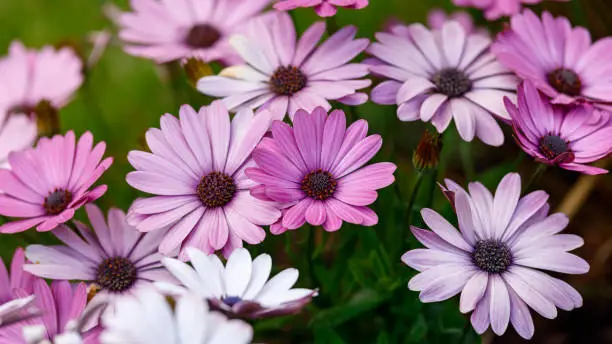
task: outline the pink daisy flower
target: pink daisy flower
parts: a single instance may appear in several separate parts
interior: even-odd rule
[[[123,13],[118,16],[118,22],[121,27],[119,37],[126,42],[125,51],[130,54],[151,59],[159,63],[163,63],[184,58],[194,57],[206,62],[221,61],[228,63],[236,63],[240,61],[228,40],[232,34],[244,32],[248,29],[250,21],[260,15],[263,9],[270,4],[271,0],[250,0],[246,1],[224,0],[130,0],[133,12]]]
[[[483,10],[486,18],[489,20],[495,20],[507,16],[511,16],[520,12],[523,4],[536,4],[541,2],[544,0],[453,0],[454,5],[479,8]],[[558,1],[569,1],[567,0],[555,0]]]
[[[160,232],[143,234],[127,224],[125,213],[118,209],[112,208],[108,214],[108,223],[99,208],[93,204],[85,206],[93,231],[75,220],[76,232],[65,225],[60,225],[52,233],[67,246],[53,246],[33,245],[27,246],[26,253],[29,260],[36,263],[25,265],[24,269],[37,276],[49,279],[86,281],[93,284],[96,294],[90,304],[110,303],[114,304],[116,300],[122,300],[124,296],[131,296],[140,289],[150,287],[153,282],[163,280],[172,281],[171,276],[161,264],[162,255],[158,253],[158,247],[162,237]]]
[[[390,79],[376,86],[372,92],[372,100],[377,104],[398,105],[397,114],[401,121],[414,121],[419,119],[425,122],[431,122],[441,134],[446,130],[453,119],[461,138],[466,141],[472,141],[475,135],[488,145],[499,146],[504,142],[504,135],[494,116],[509,120],[509,117],[503,105],[504,96],[514,98],[517,80],[508,69],[502,66],[488,50],[491,42],[490,38],[485,35],[474,33],[467,33],[460,23],[453,21],[448,21],[438,30],[430,31],[420,24],[414,24],[406,28],[405,34],[376,33],[377,41],[367,50],[382,63],[374,63],[370,68],[373,73]]]
[[[0,168],[9,168],[8,157],[10,152],[23,150],[32,146],[37,138],[37,125],[35,119],[26,114],[9,114],[6,112],[0,111]]]
[[[292,19],[287,13],[282,12],[253,22],[248,35],[232,37],[231,43],[246,62],[245,65],[232,66],[222,71],[219,76],[210,76],[200,79],[197,85],[198,90],[205,94],[216,97],[224,97],[223,102],[232,111],[244,106],[253,109],[261,107],[269,108],[277,119],[282,119],[288,112],[291,118],[299,108],[310,112],[320,105],[328,110],[332,107],[327,100],[335,100],[350,105],[360,105],[368,100],[367,94],[356,91],[370,85],[370,80],[360,79],[368,74],[368,67],[364,64],[349,62],[366,49],[369,44],[368,39],[355,39],[356,27],[350,26],[341,29],[321,45],[317,45],[325,31],[325,22],[319,22],[312,25],[296,43],[296,32]]]
[[[245,109],[238,112],[231,122],[228,111],[221,101],[215,101],[209,106],[201,108],[198,113],[188,105],[181,106],[179,119],[167,113],[161,117],[161,129],[150,129],[145,137],[152,152],[131,151],[127,158],[137,171],[130,172],[126,179],[130,186],[156,196],[136,200],[129,210],[128,222],[141,231],[161,231],[165,235],[159,247],[161,253],[171,255],[180,248],[180,258],[186,258],[185,248],[192,246],[209,253],[222,249],[225,255],[229,255],[234,248],[241,247],[243,240],[250,244],[261,243],[265,237],[265,231],[259,226],[272,224],[280,217],[280,212],[272,203],[259,200],[250,195],[249,190],[255,183],[247,178],[244,171],[247,167],[252,166],[251,153],[269,128],[270,113],[265,111],[255,116],[251,110]]]
[[[530,81],[541,91],[551,98],[554,104],[569,104],[579,101],[591,102],[600,107],[612,109],[609,105],[612,99],[612,62],[607,58],[612,52],[612,38],[603,39],[593,44],[588,30],[581,27],[572,28],[568,19],[564,17],[554,18],[549,12],[544,12],[541,19],[529,9],[512,17],[510,28],[500,34],[492,47],[492,51],[501,63],[511,69],[521,78]]]
[[[488,31],[484,29],[477,28],[474,23],[472,16],[468,12],[462,11],[458,11],[448,14],[442,9],[434,9],[429,12],[427,19],[427,23],[430,28],[437,30],[441,30],[446,23],[450,21],[456,21],[463,27],[466,34],[479,33],[488,35]]]
[[[337,12],[337,7],[343,7],[351,9],[361,9],[367,7],[369,3],[369,0],[281,0],[274,5],[275,9],[283,11],[292,10],[298,8],[304,8],[313,7],[318,15],[322,17],[328,17],[335,16]]]
[[[7,326],[26,319],[40,315],[40,313],[34,305],[35,295],[31,295],[25,297],[19,298],[6,302],[0,304],[0,328]]]
[[[377,189],[383,188],[393,183],[396,166],[389,162],[378,163],[363,167],[382,147],[382,138],[378,135],[366,136],[368,127],[366,120],[358,120],[347,129],[344,111],[335,110],[328,116],[324,108],[317,108],[310,114],[302,110],[297,112],[294,119],[293,128],[280,121],[275,121],[272,126],[272,138],[264,138],[253,153],[253,158],[258,166],[246,169],[247,176],[260,185],[252,189],[252,194],[263,200],[270,200],[283,204],[283,218],[270,229],[275,234],[299,228],[307,222],[315,226],[322,225],[326,231],[335,231],[341,228],[343,221],[366,226],[373,226],[379,221],[376,213],[368,207],[377,199]]]
[[[607,173],[607,170],[586,164],[602,159],[612,153],[612,116],[607,112],[599,111],[590,106],[580,106],[571,108],[554,106],[528,81],[519,86],[518,99],[518,107],[506,98],[505,103],[511,117],[516,140],[520,147],[539,162],[587,174],[598,174]]]
[[[28,49],[19,41],[14,41],[9,48],[9,54],[0,60],[0,120],[0,124],[6,114],[2,112],[31,114],[38,103],[44,100],[49,101],[54,108],[58,109],[66,105],[83,82],[82,67],[82,62],[72,49],[64,48],[57,50],[50,46],[45,46],[39,51]]]
[[[521,177],[513,172],[504,177],[498,186],[494,196],[479,182],[470,183],[468,192],[452,181],[446,179],[446,189],[454,194],[454,202],[460,231],[432,209],[422,209],[421,214],[424,221],[432,231],[411,227],[412,233],[427,248],[408,251],[402,257],[402,262],[419,271],[408,283],[409,290],[420,291],[419,299],[423,302],[436,302],[448,299],[461,292],[460,311],[466,313],[472,311],[471,322],[477,333],[482,334],[490,325],[495,334],[502,335],[510,322],[522,338],[531,339],[535,330],[528,306],[547,319],[554,319],[557,315],[557,309],[570,310],[582,306],[582,298],[578,292],[564,281],[551,276],[540,270],[548,270],[561,273],[582,274],[589,270],[588,262],[568,252],[583,245],[582,237],[570,234],[559,234],[568,224],[568,217],[561,213],[549,215],[548,196],[544,191],[535,191],[521,198]]]
[[[0,263],[0,327],[8,325],[21,320],[29,318],[38,314],[32,299],[30,296],[33,292],[33,283],[36,278],[22,269],[25,263],[25,255],[23,249],[19,248],[15,250],[10,267],[10,275],[4,263]]]
[[[37,231],[48,231],[72,218],[78,208],[101,197],[107,190],[106,185],[98,186],[90,190],[90,188],[112,164],[113,158],[102,159],[106,146],[104,142],[99,143],[92,149],[93,135],[86,131],[75,144],[75,134],[70,130],[65,136],[57,135],[52,138],[41,138],[36,147],[9,154],[9,160],[12,170],[0,170],[0,215],[26,219],[11,221],[0,226],[0,233],[11,233],[22,232],[37,225]]]

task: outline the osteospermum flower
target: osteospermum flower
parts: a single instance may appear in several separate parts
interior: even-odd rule
[[[563,17],[554,18],[549,12],[544,12],[541,19],[529,9],[512,17],[510,28],[501,33],[492,47],[492,51],[501,63],[511,69],[522,79],[531,81],[537,88],[551,98],[553,103],[562,104],[570,104],[576,102],[591,102],[600,107],[612,109],[607,103],[612,102],[612,63],[607,57],[612,50],[612,39],[606,38],[593,44],[588,30],[582,27],[573,28],[567,18]]]
[[[414,121],[419,119],[425,122],[431,122],[441,134],[445,131],[453,118],[461,138],[466,141],[472,141],[475,135],[488,145],[498,146],[503,143],[504,137],[500,127],[494,119],[494,115],[508,121],[509,117],[503,106],[503,96],[514,97],[517,81],[510,71],[501,65],[488,50],[491,40],[485,35],[473,33],[469,35],[457,21],[448,21],[438,30],[430,31],[420,24],[414,24],[408,27],[405,35],[390,33],[376,33],[378,41],[367,50],[384,63],[377,63],[371,66],[371,72],[391,79],[380,84],[372,90],[372,100],[377,104],[398,105],[397,115],[401,121]]]
[[[557,316],[557,308],[569,310],[582,306],[582,299],[579,293],[567,283],[542,271],[547,270],[563,273],[578,274],[586,273],[590,266],[582,259],[568,252],[583,245],[583,239],[573,234],[559,234],[568,224],[567,216],[560,213],[548,215],[548,195],[543,191],[535,191],[521,198],[521,180],[519,174],[511,173],[504,177],[498,186],[494,196],[479,182],[469,183],[469,193],[450,180],[446,181],[446,191],[452,193],[460,231],[432,209],[422,209],[421,214],[424,221],[432,231],[411,227],[412,234],[428,248],[409,251],[402,256],[402,262],[421,272],[409,281],[408,288],[420,292],[421,302],[435,302],[447,299],[461,292],[460,309],[463,314],[472,311],[471,321],[474,328],[480,335],[490,326],[496,334],[501,335],[506,331],[509,321],[523,338],[532,338],[534,327],[528,306],[544,317],[551,319]]]
[[[319,46],[317,44],[325,31],[325,22],[319,22],[312,25],[296,43],[296,32],[292,19],[287,13],[282,12],[253,22],[248,35],[232,37],[231,43],[245,61],[245,65],[232,66],[222,71],[219,76],[210,76],[200,79],[197,86],[198,90],[210,96],[223,97],[223,101],[230,111],[244,106],[254,109],[261,107],[269,108],[277,119],[282,119],[288,112],[291,118],[299,108],[310,112],[319,106],[330,109],[329,100],[335,100],[350,105],[364,104],[368,98],[366,94],[356,91],[370,85],[370,80],[358,79],[368,75],[368,67],[363,64],[349,62],[366,49],[369,44],[368,39],[354,39],[357,29],[352,26],[344,27]]]
[[[293,128],[280,121],[275,121],[272,126],[272,138],[265,138],[252,154],[257,166],[246,170],[247,176],[260,185],[252,189],[252,194],[261,199],[267,199],[283,204],[284,212],[281,222],[270,229],[276,234],[301,227],[306,222],[316,226],[322,225],[326,231],[337,231],[344,221],[371,227],[379,221],[375,212],[367,207],[377,199],[377,190],[393,183],[396,166],[391,163],[378,163],[363,167],[382,147],[382,138],[378,135],[367,136],[367,122],[363,120],[356,121],[347,130],[345,113],[337,109],[328,116],[324,108],[317,108],[310,114],[302,110],[297,112],[294,119]]]
[[[0,328],[32,317],[40,315],[38,309],[33,305],[35,297],[34,295],[30,295],[25,297],[19,298],[6,302],[0,304]]]
[[[162,290],[172,294],[181,295],[191,293],[199,296],[208,301],[210,306],[227,314],[231,317],[260,318],[271,317],[296,313],[303,307],[311,301],[312,297],[316,295],[316,290],[297,288],[292,288],[299,276],[299,270],[290,268],[284,270],[269,280],[272,264],[271,257],[267,254],[261,254],[253,260],[247,250],[243,248],[237,248],[230,256],[225,267],[216,255],[208,255],[196,249],[188,249],[187,253],[194,268],[178,260],[170,258],[164,258],[163,262],[166,267],[180,282],[180,286],[162,282],[155,284]]]
[[[322,17],[330,17],[336,15],[337,11],[337,7],[343,7],[351,9],[361,9],[368,6],[369,0],[296,0],[279,0],[274,6],[275,9],[284,11],[291,10],[298,8],[304,8],[313,7],[318,15]]]
[[[495,20],[501,17],[510,16],[520,12],[523,4],[534,4],[544,1],[542,0],[471,0],[453,0],[453,4],[460,6],[475,7],[483,10],[486,18],[489,20]],[[567,0],[556,0],[559,1],[569,1]]]
[[[562,168],[577,171],[588,174],[598,174],[607,173],[607,170],[585,164],[599,160],[612,153],[612,119],[610,113],[599,111],[590,106],[582,106],[570,108],[553,106],[530,82],[526,82],[519,87],[518,100],[518,107],[508,100],[504,101],[511,117],[516,140],[520,147],[527,153],[540,162],[551,165],[557,165]]]
[[[98,143],[92,150],[93,135],[86,131],[75,144],[75,132],[69,131],[65,136],[57,135],[52,138],[41,138],[36,147],[9,154],[9,160],[12,170],[0,170],[0,215],[25,219],[8,222],[0,226],[0,233],[9,233],[22,232],[37,225],[37,231],[49,231],[72,218],[78,208],[101,197],[107,190],[106,184],[89,189],[112,164],[113,158],[102,159],[106,147],[104,142]]]
[[[477,28],[474,23],[472,16],[468,12],[462,11],[458,11],[448,14],[442,9],[434,9],[429,12],[427,19],[427,23],[430,28],[438,30],[442,29],[445,24],[450,21],[457,21],[465,30],[466,34],[479,33],[484,34],[488,34],[488,30],[484,29]]]
[[[133,12],[123,13],[118,16],[117,21],[122,28],[119,34],[120,38],[126,42],[125,51],[130,54],[151,59],[161,63],[192,57],[208,62],[219,60],[228,63],[235,63],[240,61],[235,52],[228,42],[228,38],[233,34],[243,32],[247,29],[250,21],[259,16],[262,11],[272,0],[251,0],[245,1],[223,0],[195,0],[173,1],[143,0],[130,0]]]
[[[148,289],[138,293],[136,298],[128,300],[118,305],[117,313],[105,313],[102,320],[106,328],[100,338],[102,344],[189,344],[193,343],[202,344],[250,344],[253,336],[253,330],[251,326],[241,320],[229,320],[220,313],[210,311],[206,302],[196,295],[188,294],[177,298],[175,306],[171,306],[163,295],[153,290]]]
[[[244,171],[248,166],[252,166],[251,153],[269,128],[270,114],[266,111],[255,116],[251,110],[243,109],[230,121],[229,113],[221,101],[216,101],[207,107],[202,107],[198,114],[188,105],[181,106],[179,119],[169,114],[161,117],[161,129],[150,129],[145,137],[152,153],[133,151],[129,153],[128,160],[138,171],[128,173],[126,180],[134,188],[157,196],[136,200],[131,207],[128,216],[128,222],[142,231],[163,230],[164,236],[159,248],[161,253],[170,255],[179,248],[184,259],[184,247],[193,246],[209,253],[222,249],[227,256],[234,248],[241,247],[243,240],[250,244],[260,243],[265,237],[265,231],[259,226],[271,224],[279,218],[280,212],[273,204],[256,199],[250,195],[249,188],[255,184],[245,176]]]
[[[27,264],[23,269],[42,278],[65,280],[81,280],[92,284],[96,294],[90,303],[95,304],[106,303],[115,304],[117,300],[124,300],[126,296],[131,296],[138,290],[151,285],[155,281],[172,279],[161,263],[162,256],[157,252],[161,237],[160,232],[142,233],[127,224],[124,213],[118,209],[110,209],[107,223],[101,210],[94,205],[87,205],[86,209],[93,231],[83,224],[75,221],[75,226],[78,231],[74,231],[65,225],[61,225],[53,231],[54,235],[67,246],[55,246],[29,245],[26,250],[26,256],[35,264]]]
[[[63,107],[70,99],[83,82],[82,63],[79,57],[69,48],[64,48],[57,50],[49,46],[45,46],[39,51],[28,49],[19,41],[14,41],[10,46],[8,55],[0,60],[0,113],[24,113],[30,115],[41,101],[48,101],[56,109]],[[0,114],[2,120],[4,114]]]

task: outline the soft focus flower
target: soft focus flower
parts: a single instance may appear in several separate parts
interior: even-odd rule
[[[456,11],[449,15],[444,10],[440,9],[434,9],[429,12],[428,16],[427,21],[428,26],[432,29],[441,30],[446,23],[450,21],[456,21],[463,27],[466,34],[479,33],[488,35],[488,31],[485,29],[476,28],[472,16],[468,12],[462,11]]]
[[[366,49],[369,44],[368,39],[355,39],[356,27],[350,26],[341,29],[321,45],[316,46],[325,31],[325,22],[314,23],[296,42],[296,31],[291,18],[287,13],[281,12],[274,15],[254,21],[248,34],[244,36],[236,36],[231,39],[231,43],[247,63],[243,65],[233,66],[222,71],[219,76],[209,76],[201,79],[198,83],[197,89],[208,96],[223,97],[224,104],[232,111],[240,107],[253,108],[268,107],[277,119],[282,119],[288,111],[291,118],[299,108],[310,112],[320,105],[328,110],[332,107],[328,101],[335,100],[350,105],[360,105],[368,100],[367,94],[356,91],[370,85],[370,80],[360,79],[368,74],[368,67],[363,64],[349,62]]]
[[[100,337],[102,344],[192,344],[250,344],[253,336],[253,330],[251,326],[241,320],[229,320],[220,313],[210,311],[206,302],[196,295],[188,294],[178,298],[174,307],[169,304],[164,296],[154,290],[149,289],[138,292],[137,297],[120,303],[116,313],[105,313],[102,319],[106,329]]]
[[[501,63],[511,69],[521,78],[530,81],[541,91],[551,98],[554,104],[569,104],[579,101],[591,102],[600,107],[612,109],[609,104],[612,100],[612,62],[607,58],[612,52],[612,38],[605,38],[593,44],[588,30],[582,27],[572,28],[568,19],[564,17],[554,18],[549,12],[544,12],[541,19],[529,10],[512,17],[510,28],[501,33],[491,49]]]
[[[486,18],[489,20],[495,20],[505,16],[511,16],[520,12],[523,4],[534,4],[544,1],[542,0],[453,0],[454,5],[465,6],[478,8],[483,10]],[[559,1],[570,1],[568,0],[556,0]]]
[[[101,161],[106,147],[104,142],[98,143],[92,150],[93,136],[88,132],[82,135],[75,145],[75,132],[69,131],[65,136],[57,135],[52,138],[41,138],[36,147],[9,154],[9,160],[12,170],[0,170],[0,215],[26,219],[8,222],[0,226],[0,233],[11,233],[22,232],[37,225],[37,231],[48,231],[72,218],[76,210],[85,204],[96,200],[107,191],[106,185],[97,186],[91,190],[89,189],[112,164],[113,158],[107,158]]]
[[[25,263],[25,254],[23,248],[17,248],[14,253],[10,267],[10,274],[4,264],[0,264],[0,304],[1,304],[32,294],[33,290],[32,286],[34,281],[36,278],[22,269]]]
[[[607,170],[585,164],[597,161],[612,153],[612,120],[610,113],[597,110],[590,106],[581,106],[570,108],[551,105],[528,80],[519,87],[518,100],[518,107],[507,99],[505,103],[511,117],[516,140],[520,147],[527,153],[540,162],[551,165],[557,165],[565,169],[581,172],[587,174],[598,174],[607,173]]]
[[[369,0],[279,0],[274,6],[275,9],[283,11],[292,10],[298,8],[303,8],[314,7],[317,14],[322,17],[330,17],[336,15],[337,11],[337,7],[343,7],[351,9],[361,9],[368,6]]]
[[[378,135],[367,136],[368,123],[364,120],[358,120],[347,129],[345,113],[337,109],[328,116],[324,108],[317,108],[310,114],[302,110],[297,112],[294,119],[293,128],[280,121],[275,121],[272,126],[272,138],[264,138],[252,154],[257,166],[246,170],[247,176],[260,185],[252,189],[252,194],[261,199],[266,199],[285,204],[282,220],[270,229],[275,234],[299,228],[306,222],[316,226],[322,225],[326,231],[335,231],[341,228],[343,221],[368,226],[378,224],[378,216],[367,206],[374,202],[378,195],[376,190],[388,186],[394,182],[395,165],[387,162],[374,164],[363,167],[382,147],[382,138]]]
[[[248,29],[249,23],[252,19],[257,17],[266,6],[270,4],[271,0],[250,0],[246,1],[226,0],[162,0],[131,0],[132,12],[124,13],[118,16],[117,20],[122,28],[118,36],[126,42],[125,51],[130,54],[151,59],[161,63],[192,57],[208,62],[221,60],[226,63],[236,63],[240,61],[235,52],[228,42],[228,37],[236,33],[241,33]]]
[[[269,202],[258,200],[250,195],[249,190],[255,183],[249,180],[244,173],[245,168],[253,165],[250,154],[269,128],[270,114],[266,110],[255,117],[251,110],[243,109],[230,121],[229,113],[221,101],[215,101],[210,106],[202,107],[198,114],[188,105],[181,106],[179,119],[167,113],[161,117],[161,129],[150,129],[145,137],[152,152],[132,151],[127,158],[137,171],[127,174],[127,183],[137,189],[157,196],[136,200],[132,205],[128,214],[128,222],[141,231],[163,230],[164,236],[159,248],[161,253],[168,255],[180,248],[181,258],[185,258],[184,247],[195,246],[208,254],[220,249],[228,256],[235,247],[241,247],[243,240],[250,244],[261,243],[265,237],[265,231],[259,226],[272,224],[280,217],[280,212]]]
[[[378,63],[371,66],[371,72],[391,79],[380,84],[372,90],[372,100],[377,104],[398,105],[397,115],[401,121],[414,121],[420,119],[425,122],[431,122],[441,134],[446,130],[453,118],[461,138],[466,141],[472,141],[475,135],[488,145],[499,146],[504,142],[503,133],[493,115],[509,120],[509,116],[505,110],[502,101],[504,96],[514,97],[517,81],[510,71],[501,65],[488,50],[491,40],[486,35],[476,34],[467,34],[462,26],[457,21],[449,21],[439,30],[430,31],[420,24],[414,24],[408,27],[405,35],[390,33],[376,33],[378,41],[367,50],[384,63]]]
[[[194,268],[178,260],[170,258],[164,258],[163,262],[167,269],[181,282],[181,286],[160,282],[156,284],[161,290],[174,294],[181,295],[191,293],[199,296],[208,301],[211,307],[227,314],[231,317],[260,318],[271,317],[296,313],[303,307],[311,301],[312,297],[316,295],[316,290],[297,288],[292,288],[299,276],[299,270],[292,268],[285,269],[268,281],[272,265],[271,257],[267,254],[262,254],[252,260],[250,253],[245,248],[239,248],[233,251],[229,258],[225,267],[215,254],[208,255],[196,249],[190,248],[186,251]]]
[[[9,114],[3,111],[0,111],[0,168],[9,168],[8,157],[9,153],[26,149],[32,146],[36,139],[37,135],[37,125],[36,121],[26,114]]]
[[[420,291],[421,302],[435,302],[445,300],[461,292],[460,309],[463,314],[472,311],[471,320],[474,329],[481,335],[490,325],[496,334],[501,335],[506,331],[509,321],[523,338],[529,339],[533,336],[534,327],[528,306],[544,317],[551,319],[556,317],[557,309],[570,310],[582,306],[582,298],[578,292],[564,281],[551,276],[540,270],[548,270],[561,273],[578,274],[586,273],[589,269],[588,262],[568,252],[583,245],[582,237],[570,234],[558,234],[569,224],[567,216],[560,213],[549,215],[548,194],[543,191],[535,191],[521,198],[521,177],[515,173],[510,173],[503,178],[493,196],[480,182],[469,183],[469,193],[452,181],[446,180],[446,188],[454,194],[454,200],[460,231],[432,209],[422,209],[421,214],[424,221],[432,231],[411,227],[412,234],[428,248],[409,251],[402,256],[402,262],[421,272],[410,280],[408,286],[411,290]]]
[[[160,280],[172,280],[170,275],[161,264],[162,255],[158,253],[158,247],[162,237],[160,232],[141,233],[127,224],[124,213],[120,209],[111,208],[106,222],[101,211],[96,205],[87,205],[86,209],[93,231],[80,222],[74,222],[78,233],[64,225],[58,226],[52,233],[67,246],[55,246],[29,245],[26,250],[26,255],[33,264],[26,264],[24,270],[43,278],[65,280],[79,280],[95,284],[98,290],[91,302],[92,304],[107,303],[115,304],[115,300],[124,300],[124,296],[130,296],[143,287],[151,286],[152,282]]]
[[[0,328],[32,317],[40,315],[39,310],[34,306],[34,302],[35,296],[31,295],[20,298],[15,299],[11,301],[0,303]]]

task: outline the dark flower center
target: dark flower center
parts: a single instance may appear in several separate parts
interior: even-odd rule
[[[317,200],[324,200],[332,196],[335,191],[337,186],[337,182],[334,178],[331,173],[319,169],[308,174],[304,177],[301,183],[301,189],[310,197]]]
[[[278,95],[291,96],[303,89],[307,84],[307,77],[296,67],[290,65],[286,67],[280,67],[275,71],[270,80],[270,89]]]
[[[189,46],[195,48],[209,48],[216,44],[221,37],[221,33],[214,27],[207,24],[198,24],[191,28],[184,40],[184,43]]]
[[[559,68],[549,73],[547,77],[549,84],[559,92],[567,95],[574,96],[580,96],[582,89],[582,83],[579,76],[572,70],[564,68]]]
[[[552,160],[564,153],[569,152],[569,147],[567,142],[557,135],[548,135],[541,138],[539,143],[539,147],[542,154],[548,159]]]
[[[44,207],[48,215],[57,215],[64,211],[69,205],[73,199],[72,193],[70,191],[62,189],[56,189],[50,193],[44,200],[43,208]]]
[[[221,301],[227,305],[227,306],[232,307],[239,302],[243,300],[239,297],[235,296],[226,296],[228,297],[223,297]]]
[[[509,249],[505,244],[495,240],[481,240],[476,243],[472,255],[472,259],[475,265],[482,270],[493,274],[504,273],[512,263],[512,255]]]
[[[96,278],[96,283],[103,289],[105,289],[111,292],[118,293],[122,292],[131,288],[136,281],[137,277],[137,268],[129,259],[121,257],[113,257],[105,260],[98,266]]]
[[[467,75],[463,72],[454,68],[447,68],[441,70],[433,76],[432,81],[436,87],[438,92],[446,95],[451,98],[459,97],[468,92],[472,89],[472,82]]]
[[[212,172],[202,178],[197,188],[197,193],[203,205],[209,208],[223,207],[232,200],[236,191],[236,187],[233,178],[222,172]]]

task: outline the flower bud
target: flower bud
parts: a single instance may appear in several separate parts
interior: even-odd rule
[[[442,138],[440,134],[429,130],[425,130],[413,155],[413,165],[418,171],[423,172],[435,169],[438,165],[441,151],[443,144]]]

